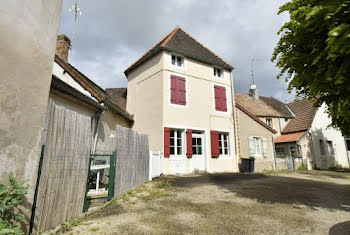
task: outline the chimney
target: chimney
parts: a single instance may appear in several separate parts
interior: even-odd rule
[[[255,84],[253,84],[250,89],[249,91],[249,95],[255,99],[258,100],[259,98],[258,90]]]
[[[69,50],[71,45],[71,41],[70,40],[66,35],[62,34],[63,35],[58,35],[56,45],[56,53],[60,55],[67,61],[68,61]]]

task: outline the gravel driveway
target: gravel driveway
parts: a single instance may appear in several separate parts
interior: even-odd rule
[[[64,232],[68,234],[327,234],[339,231],[343,234],[346,229],[350,229],[350,173],[342,173],[326,171],[313,171],[307,172],[284,174],[216,174],[177,176],[168,176],[155,182],[150,182],[135,190],[124,195],[118,200],[110,203],[105,207],[94,212],[75,223]],[[171,183],[170,187],[167,181]]]

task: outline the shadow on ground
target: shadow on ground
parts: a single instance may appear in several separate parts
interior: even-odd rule
[[[337,210],[350,211],[350,185],[344,185],[328,182],[324,182],[298,178],[259,174],[249,174],[236,173],[232,174],[211,174],[198,176],[176,177],[170,177],[169,179],[174,186],[187,188],[188,187],[197,187],[203,184],[212,184],[224,189],[228,193],[235,193],[236,196],[253,199],[263,203],[275,203],[303,205],[313,209],[317,207],[333,210]]]

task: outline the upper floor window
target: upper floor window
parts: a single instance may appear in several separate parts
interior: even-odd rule
[[[170,78],[170,92],[171,92],[170,96],[170,100],[172,104],[185,105],[186,105],[186,80],[184,77],[174,76],[176,75],[171,75]]]
[[[271,127],[273,127],[272,120],[271,118],[266,118],[266,124]]]
[[[223,77],[223,73],[222,69],[214,67],[213,70],[214,77],[222,78]]]
[[[222,86],[220,86],[214,85],[214,89],[215,103],[215,109],[216,111],[220,111],[227,112],[227,105],[226,92],[226,88]]]
[[[184,67],[184,58],[179,56],[172,55],[171,58],[171,64],[175,66],[182,67]]]

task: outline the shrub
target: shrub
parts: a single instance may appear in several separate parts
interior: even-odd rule
[[[298,170],[308,170],[307,165],[303,163],[298,167]]]
[[[13,173],[9,174],[9,186],[6,186],[0,183],[0,235],[9,234],[23,234],[23,231],[19,224],[21,222],[25,222],[25,217],[17,211],[17,207],[23,200],[25,195],[27,194],[27,188],[29,187],[23,185],[27,182],[23,180],[17,181]]]

